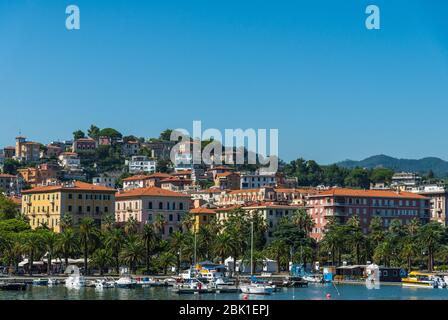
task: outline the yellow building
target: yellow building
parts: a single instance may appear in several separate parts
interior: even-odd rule
[[[190,210],[190,212],[194,219],[194,224],[193,229],[194,227],[196,231],[199,231],[202,226],[207,224],[210,223],[213,218],[216,217],[216,213],[217,212],[212,209],[200,207]]]
[[[86,217],[92,217],[98,226],[101,224],[101,219],[103,215],[111,214],[114,215],[115,197],[115,189],[99,186],[77,181],[72,183],[66,183],[62,185],[35,187],[34,189],[23,191],[22,204],[22,213],[29,218],[30,224],[33,229],[45,224],[56,232],[60,232],[61,217],[70,216],[75,226],[82,219]]]

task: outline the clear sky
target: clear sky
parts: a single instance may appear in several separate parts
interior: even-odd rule
[[[91,124],[119,129],[123,134],[151,137],[166,128],[192,128],[192,120],[201,120],[206,128],[279,128],[281,157],[289,161],[299,156],[325,164],[346,159],[359,159],[381,153],[408,159],[434,155],[448,160],[447,120],[448,116],[448,2],[432,0],[413,1],[405,0],[260,1],[242,0],[173,1],[13,0],[0,0],[0,146],[11,145],[19,131],[31,140],[45,143],[71,138],[74,129],[87,129]],[[65,7],[70,4],[78,5],[81,12],[81,31],[65,30]],[[381,30],[366,30],[365,25],[365,7],[374,3],[381,8]]]

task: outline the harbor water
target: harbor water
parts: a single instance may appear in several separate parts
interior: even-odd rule
[[[196,294],[180,295],[173,292],[170,288],[164,287],[143,288],[131,289],[121,289],[115,288],[98,290],[93,288],[69,289],[63,286],[46,287],[42,286],[31,286],[25,291],[0,291],[0,300],[242,300],[245,295],[233,293]],[[448,289],[407,288],[400,285],[383,285],[380,289],[370,290],[362,285],[338,284],[340,285],[326,284],[311,284],[306,288],[284,288],[270,295],[249,295],[247,300],[365,300],[448,300]]]

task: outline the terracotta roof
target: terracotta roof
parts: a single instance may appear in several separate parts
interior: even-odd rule
[[[146,180],[150,178],[148,175],[137,175],[133,176],[123,179],[123,181],[133,181]]]
[[[22,201],[23,200],[19,197],[15,197],[16,196],[12,197],[7,197],[17,205],[21,205]]]
[[[259,189],[245,189],[233,190],[229,192],[229,194],[233,194],[246,193],[256,193],[260,192],[262,188],[257,188]]]
[[[34,193],[52,192],[59,191],[86,191],[109,192],[116,192],[116,190],[114,189],[96,185],[91,184],[79,181],[75,181],[74,183],[74,187],[70,187],[65,185],[43,186],[37,187],[30,190],[28,190],[22,191],[23,194]]]
[[[166,178],[171,177],[171,175],[166,173],[154,173],[148,176],[151,178]]]
[[[408,192],[397,192],[389,190],[363,190],[343,188],[335,188],[329,190],[321,191],[316,194],[310,196],[310,197],[329,196],[342,196],[365,197],[371,197],[392,198],[423,199],[427,199],[429,198],[414,193]]]
[[[258,203],[248,204],[243,207],[246,208],[258,208],[256,207],[265,208],[276,208],[291,209],[295,209],[304,208],[304,206],[296,205],[282,204],[271,202],[260,202]]]
[[[190,213],[197,214],[216,214],[216,211],[212,209],[200,207],[199,208],[195,208],[191,210],[190,209]]]
[[[176,177],[171,177],[164,179],[160,181],[160,183],[177,182],[183,182],[187,184],[191,184],[192,180],[190,179],[184,179]]]
[[[184,175],[190,175],[192,174],[192,170],[183,170],[185,171],[181,171],[174,173],[172,173],[173,176]]]
[[[220,170],[234,170],[233,168],[225,166],[216,166],[216,167],[209,169],[209,171]]]
[[[232,175],[239,175],[238,173],[230,172],[225,172],[223,173],[217,173],[216,176],[219,177],[226,177]]]
[[[18,178],[14,175],[6,174],[1,174],[0,172],[0,178]]]
[[[147,180],[157,178],[164,179],[172,177],[170,174],[160,173],[153,173],[155,174],[147,175],[136,175],[123,179],[123,181],[132,181]]]
[[[185,194],[167,190],[156,187],[148,187],[144,188],[139,188],[127,191],[116,193],[116,197],[117,199],[124,198],[133,197],[131,198],[147,196],[164,197],[177,197],[190,198],[190,196]]]
[[[78,155],[78,153],[74,152],[63,152],[59,155]]]
[[[241,208],[243,206],[239,205],[231,205],[233,206],[223,207],[215,209],[216,212],[225,212]]]

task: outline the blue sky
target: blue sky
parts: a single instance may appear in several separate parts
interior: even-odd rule
[[[212,1],[124,1],[0,0],[0,146],[10,145],[19,130],[31,140],[45,142],[68,139],[76,128],[86,129],[93,123],[101,127],[114,127],[126,134],[149,137],[156,136],[165,128],[192,128],[192,120],[201,120],[205,128],[279,128],[279,155],[286,160],[302,157],[328,163],[346,159],[358,159],[381,153],[409,159],[435,155],[448,160],[447,120],[448,116],[448,2],[395,0],[283,1],[220,0]],[[70,4],[77,4],[81,11],[81,31],[65,30],[65,7]],[[365,7],[374,3],[381,8],[381,30],[368,31],[365,27]]]

